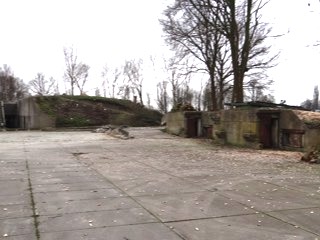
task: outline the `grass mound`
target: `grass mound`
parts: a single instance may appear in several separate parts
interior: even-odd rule
[[[56,127],[77,127],[96,126],[108,124],[118,125],[139,126],[156,126],[160,125],[162,114],[156,110],[145,108],[145,107],[127,100],[99,97],[85,96],[67,96],[63,95],[61,96],[47,96],[35,97],[38,105],[41,111],[55,118],[56,120]]]

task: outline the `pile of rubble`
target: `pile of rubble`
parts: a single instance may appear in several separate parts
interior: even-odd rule
[[[320,164],[320,148],[313,148],[313,149],[308,151],[301,157],[301,161],[303,161],[311,163],[315,163]]]
[[[126,140],[134,138],[133,136],[130,136],[129,132],[126,130],[124,129],[129,127],[127,126],[121,126],[105,125],[107,126],[103,126],[97,129],[93,130],[93,132],[98,133],[105,133],[111,136]]]

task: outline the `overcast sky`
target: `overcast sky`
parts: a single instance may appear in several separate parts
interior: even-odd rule
[[[48,77],[52,76],[56,79],[62,79],[64,70],[64,63],[63,48],[72,46],[77,50],[78,58],[91,67],[89,73],[91,84],[87,87],[92,89],[98,86],[102,69],[105,64],[119,66],[126,60],[141,58],[146,58],[151,55],[162,55],[165,50],[161,27],[158,21],[168,1],[164,0],[58,0],[0,0],[1,11],[0,18],[1,27],[0,48],[0,66],[6,64],[10,66],[17,77],[21,78],[26,82],[31,81],[38,72],[42,72]],[[264,20],[270,22],[274,34],[283,34],[285,36],[271,40],[274,52],[280,51],[280,56],[277,67],[269,71],[269,76],[276,82],[272,88],[277,101],[285,99],[288,104],[298,105],[308,97],[312,98],[314,86],[320,84],[320,46],[314,46],[320,38],[320,0],[271,0],[264,12]],[[154,91],[157,82],[148,85],[147,91]]]

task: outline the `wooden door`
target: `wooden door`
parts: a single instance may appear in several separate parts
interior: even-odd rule
[[[263,148],[271,148],[273,144],[272,143],[272,116],[269,114],[264,114],[266,115],[261,115],[259,116],[260,120],[260,143],[262,144]]]

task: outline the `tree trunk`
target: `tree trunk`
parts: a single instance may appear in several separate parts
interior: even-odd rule
[[[234,2],[231,6],[231,30],[230,28],[231,34],[231,42],[230,42],[232,54],[233,61],[234,77],[234,86],[232,99],[234,103],[235,102],[242,103],[244,100],[244,90],[243,85],[245,74],[247,70],[247,65],[249,57],[251,37],[250,36],[250,29],[252,13],[252,7],[253,3],[252,0],[247,0],[247,5],[245,23],[245,33],[243,45],[240,52],[239,30],[235,12],[235,6]]]
[[[211,102],[212,106],[211,104],[211,109],[209,110],[214,111],[218,110],[216,94],[215,77],[214,79],[215,71],[213,70],[211,70],[210,75],[210,88]]]
[[[140,103],[143,107],[144,104],[143,101],[142,92],[142,88],[138,89],[137,90],[140,102]]]
[[[71,95],[74,96],[74,83],[72,79],[71,82]]]

